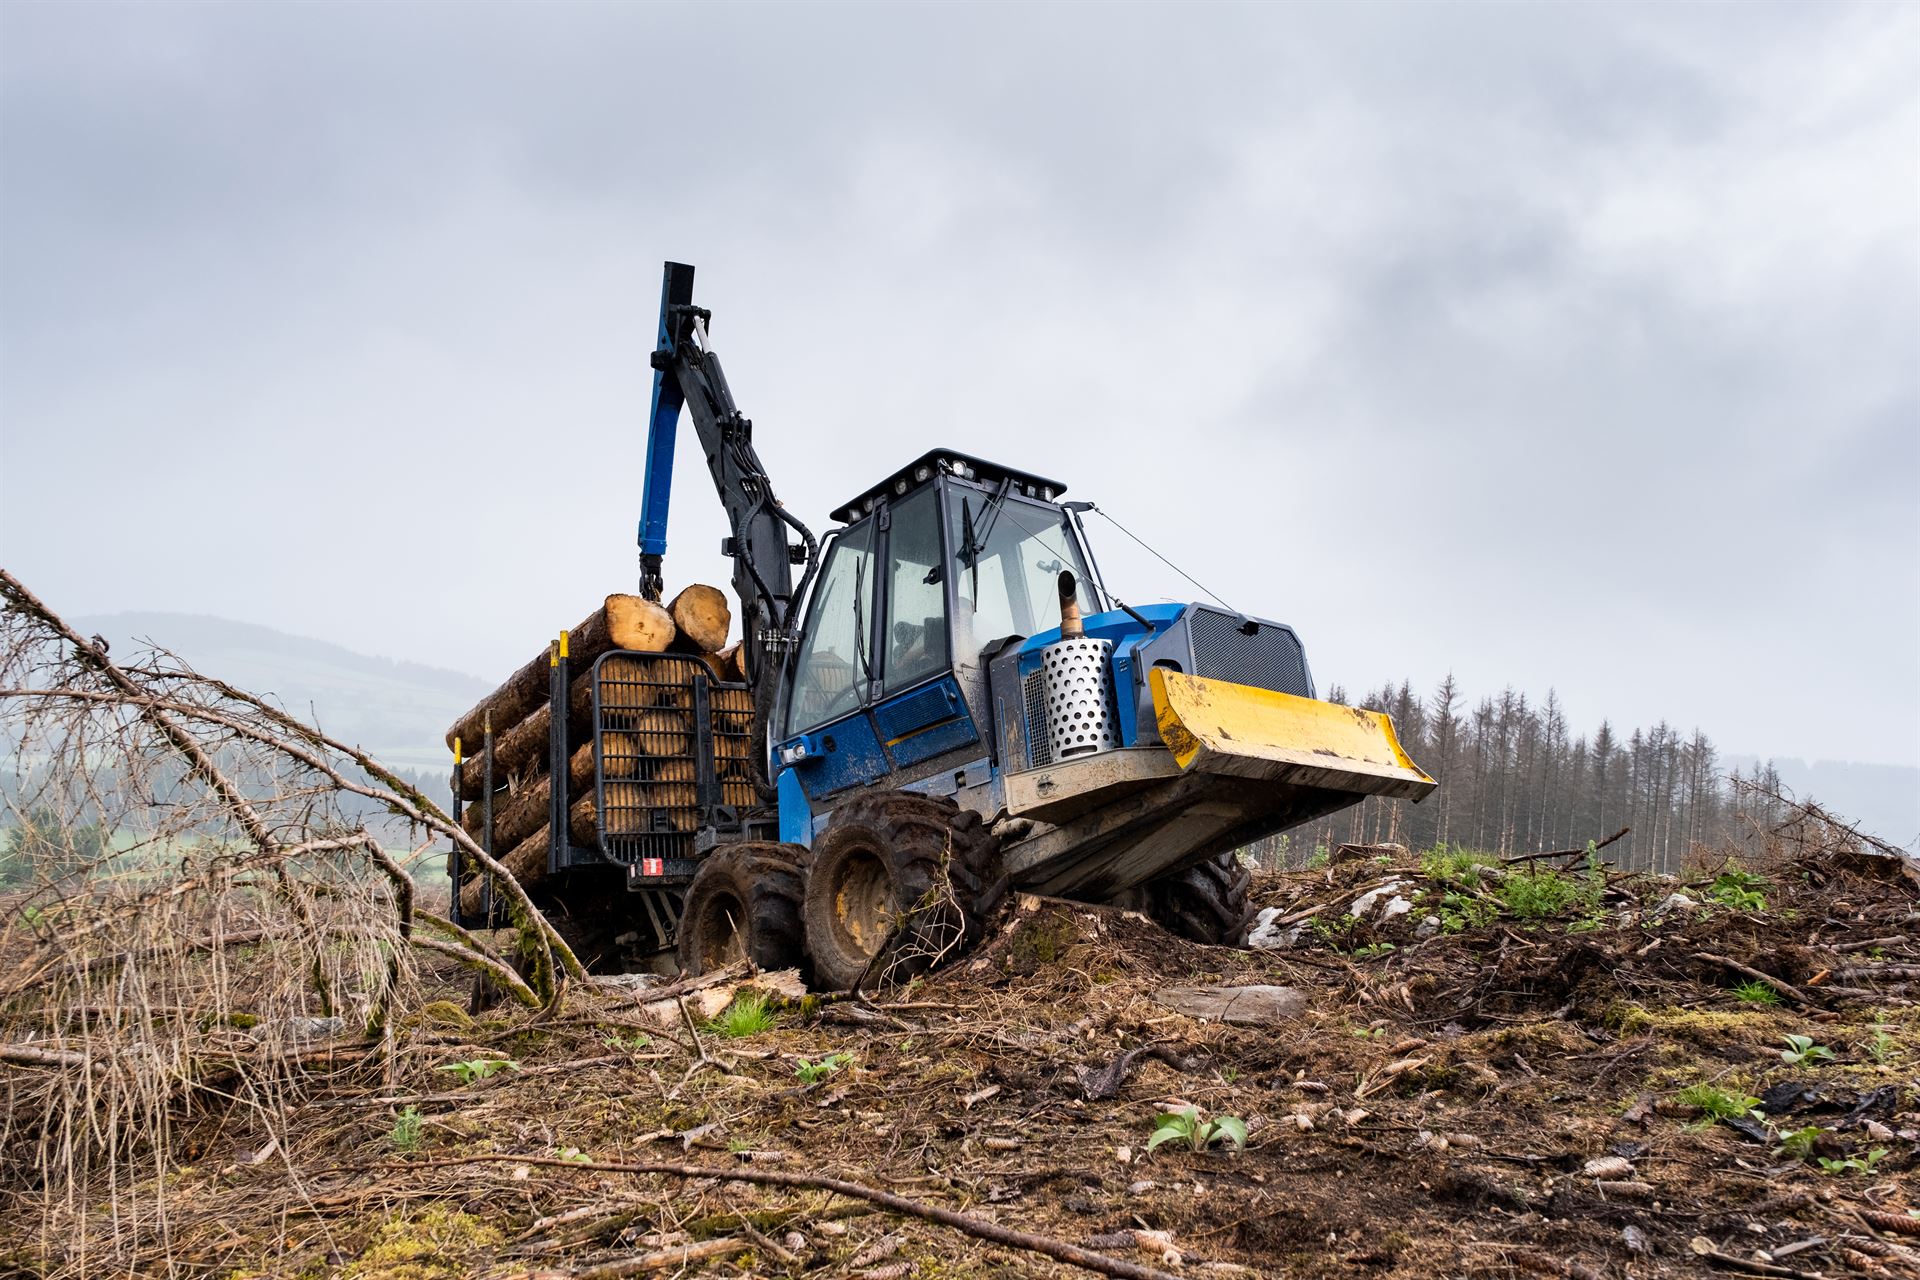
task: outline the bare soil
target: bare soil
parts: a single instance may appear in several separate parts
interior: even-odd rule
[[[1763,909],[1704,902],[1711,885],[1614,875],[1600,907],[1524,920],[1508,910],[1421,938],[1421,923],[1450,889],[1404,858],[1260,877],[1260,904],[1330,922],[1284,951],[1238,950],[1185,944],[1137,914],[1052,900],[1017,898],[973,956],[872,1001],[809,999],[782,1007],[773,1029],[738,1038],[647,1016],[643,989],[572,990],[558,1013],[468,1016],[456,974],[387,1044],[316,1056],[305,1105],[274,1150],[250,1120],[204,1096],[182,1117],[171,1220],[142,1250],[135,1269],[172,1274],[413,1279],[463,1275],[1054,1276],[1087,1270],[822,1190],[610,1171],[601,1165],[666,1162],[841,1178],[1171,1274],[1311,1277],[1796,1275],[1920,1275],[1920,1194],[1914,1178],[1920,1014],[1907,996],[1920,961],[1920,893],[1895,862],[1829,852],[1768,867]],[[1269,1027],[1197,1021],[1152,998],[1169,986],[1260,983],[1298,988],[1307,1012]],[[1246,1149],[1145,1149],[1157,1115],[1183,1105],[1246,1122]],[[1340,923],[1356,894],[1398,876],[1414,910],[1384,922]],[[1766,1102],[1731,1126],[1679,1101],[1701,1084]],[[72,1270],[74,1243],[23,1238],[15,1261]],[[1793,994],[1757,1004],[1728,960],[1768,975]],[[1834,1056],[1798,1066],[1782,1060],[1787,1035],[1806,1035]],[[504,1058],[516,1064],[466,1082],[452,1064]],[[796,1072],[835,1053],[851,1060],[811,1083]],[[1783,1134],[1818,1128],[1806,1155],[1780,1150]],[[1653,910],[1682,887],[1703,906]],[[1872,1167],[1824,1172],[1819,1159],[1869,1161]]]

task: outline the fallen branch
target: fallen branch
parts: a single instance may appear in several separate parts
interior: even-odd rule
[[[1846,942],[1831,946],[1830,949],[1838,953],[1847,953],[1876,948],[1883,948],[1903,944],[1909,941],[1908,935],[1892,935],[1892,936],[1872,938]]]
[[[416,934],[407,940],[415,947],[448,957],[463,965],[486,975],[501,986],[517,1001],[526,1006],[536,1008],[541,1007],[541,999],[512,968],[496,959],[457,943]]]
[[[107,1064],[85,1053],[67,1050],[50,1049],[30,1045],[10,1044],[0,1046],[0,1061],[25,1066],[42,1066],[63,1069],[79,1068],[99,1072],[108,1070]]]
[[[1788,1280],[1819,1280],[1816,1274],[1782,1266],[1746,1259],[1703,1246],[1705,1241],[1697,1237],[1692,1249],[1694,1253],[1712,1264],[1748,1274],[1784,1278]]]
[[[732,1237],[723,1237],[664,1249],[599,1265],[586,1270],[572,1273],[576,1280],[616,1280],[620,1278],[649,1272],[683,1268],[690,1264],[719,1258],[746,1251],[754,1247],[750,1240]]]
[[[1816,1003],[1797,987],[1764,972],[1726,957],[1708,953],[1694,953],[1691,958],[1696,961],[1713,963],[1767,985],[1781,995],[1800,1004],[1811,1006]]]
[[[384,1163],[373,1167],[388,1170],[416,1170],[487,1163],[502,1163],[591,1172],[701,1179],[826,1191],[873,1204],[897,1213],[930,1221],[1005,1247],[1034,1252],[1084,1269],[1129,1280],[1179,1280],[1168,1272],[1102,1254],[1057,1239],[1009,1228],[985,1219],[917,1201],[874,1188],[826,1176],[755,1169],[730,1169],[697,1164],[578,1162],[550,1157],[485,1154],[417,1162]]]
[[[1500,860],[1506,864],[1512,864],[1551,859],[1583,856],[1590,851],[1584,846],[1579,848],[1529,853],[1504,857]],[[1623,827],[1612,835],[1593,844],[1591,848],[1594,853],[1608,846],[1629,834],[1631,827]]]

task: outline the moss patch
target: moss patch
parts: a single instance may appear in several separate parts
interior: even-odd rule
[[[423,1023],[462,1029],[472,1028],[475,1022],[460,1006],[449,1000],[436,1000],[428,1003],[419,1010],[419,1018]]]
[[[491,1257],[504,1238],[500,1230],[478,1218],[443,1206],[436,1206],[412,1217],[390,1220],[381,1226],[361,1255],[341,1272],[342,1280],[434,1280],[470,1275]]]

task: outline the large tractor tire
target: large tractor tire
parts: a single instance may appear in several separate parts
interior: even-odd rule
[[[851,800],[834,812],[831,827],[815,842],[802,915],[817,986],[827,990],[847,990],[862,981],[896,980],[923,971],[972,947],[1005,892],[996,839],[983,827],[979,814],[958,808],[952,801],[905,792],[888,792]]]
[[[801,967],[805,956],[801,911],[810,857],[804,846],[767,842],[744,842],[720,846],[703,860],[686,892],[679,930],[678,955],[682,969],[689,973],[701,973],[746,959],[762,971]]]
[[[1151,918],[1179,937],[1209,945],[1244,946],[1256,912],[1250,902],[1251,873],[1230,851],[1181,871],[1157,878],[1121,900],[1119,904],[1143,909]]]

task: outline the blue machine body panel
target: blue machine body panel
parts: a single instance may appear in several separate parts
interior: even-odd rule
[[[813,838],[813,817],[810,805],[795,768],[780,770],[777,780],[777,793],[780,841],[810,846]]]
[[[787,749],[798,748],[803,752],[791,766],[807,799],[820,800],[838,792],[875,781],[891,772],[893,767],[881,745],[868,712],[863,709],[782,743],[782,753],[775,758],[785,760]]]
[[[895,772],[981,741],[954,675],[947,672],[934,681],[780,743],[774,758],[790,762],[780,775],[779,796],[782,839],[799,839],[784,833],[802,830],[798,809],[805,807],[807,842],[811,840],[812,802],[885,778]]]
[[[881,703],[874,708],[873,717],[880,736],[896,767],[905,768],[978,741],[980,735],[970,716],[955,678],[949,674],[930,684]]]

